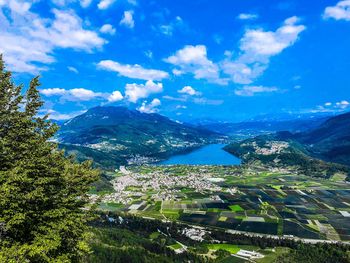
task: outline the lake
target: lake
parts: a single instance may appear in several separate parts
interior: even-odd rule
[[[188,153],[184,154],[175,155],[164,161],[157,163],[157,165],[239,165],[241,162],[241,160],[233,155],[223,150],[223,147],[227,145],[223,144],[210,144],[197,149]]]

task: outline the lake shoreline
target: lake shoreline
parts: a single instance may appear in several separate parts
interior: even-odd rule
[[[153,165],[239,165],[242,163],[240,159],[225,150],[224,148],[227,144],[209,144],[192,150],[188,152],[174,155],[169,157],[168,159],[153,163]]]

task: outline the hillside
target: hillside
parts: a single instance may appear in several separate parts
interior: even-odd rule
[[[134,110],[130,110],[124,107],[113,107],[96,107],[89,110],[85,113],[74,118],[64,123],[61,127],[57,139],[61,146],[69,152],[76,154],[79,160],[92,159],[100,166],[113,168],[128,162],[146,162],[158,159],[164,158],[175,153],[189,150],[222,138],[219,134],[204,129],[192,127],[176,122],[158,114],[147,114]]]
[[[350,165],[350,113],[345,113],[329,119],[323,123],[317,128],[310,131],[305,132],[297,134],[293,137],[302,144],[306,145],[308,150],[314,155],[326,160]]]
[[[349,166],[350,162],[350,113],[345,113],[328,119],[321,124],[316,128],[306,131],[298,133],[284,132],[279,132],[275,134],[260,136],[229,145],[226,150],[240,157],[247,163],[257,161],[272,167],[281,167],[296,166],[305,174],[313,176],[330,177],[339,171],[347,173],[349,181],[349,169],[341,164]]]
[[[225,147],[225,150],[241,158],[245,164],[256,164],[268,167],[268,169],[281,168],[290,172],[313,177],[330,178],[336,175],[341,175],[342,178],[347,178],[348,182],[350,179],[350,167],[339,164],[327,162],[313,157],[311,155],[303,145],[294,140],[280,139],[278,134],[276,135],[263,135],[253,138],[244,140],[240,142],[233,143]]]

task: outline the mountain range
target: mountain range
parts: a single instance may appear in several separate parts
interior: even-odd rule
[[[235,123],[225,122],[214,122],[202,124],[199,126],[201,127],[215,132],[233,136],[241,136],[241,138],[248,137],[255,135],[270,133],[281,131],[287,131],[295,133],[297,132],[301,132],[316,128],[330,117],[320,116],[318,117],[297,119],[281,120],[256,120],[239,122]]]
[[[156,114],[151,114],[143,113],[123,107],[115,107],[109,106],[91,108],[85,113],[65,122],[61,127],[56,138],[62,148],[66,149],[67,153],[73,153],[77,156],[78,160],[93,159],[97,165],[106,168],[116,167],[121,164],[146,162],[153,161],[164,158],[173,154],[183,152],[219,140],[225,139],[225,137],[215,132],[207,130],[202,128],[194,127],[170,120],[169,118]]]

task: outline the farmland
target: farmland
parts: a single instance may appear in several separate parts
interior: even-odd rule
[[[215,227],[239,231],[274,235],[299,237],[307,239],[350,240],[350,193],[349,184],[340,177],[336,177],[331,180],[319,178],[311,178],[287,169],[269,169],[259,166],[150,166],[131,166],[116,172],[111,182],[115,192],[102,195],[91,195],[92,200],[97,200],[97,196],[101,198],[100,209],[118,211],[140,216],[160,219],[175,220],[195,225]]]

